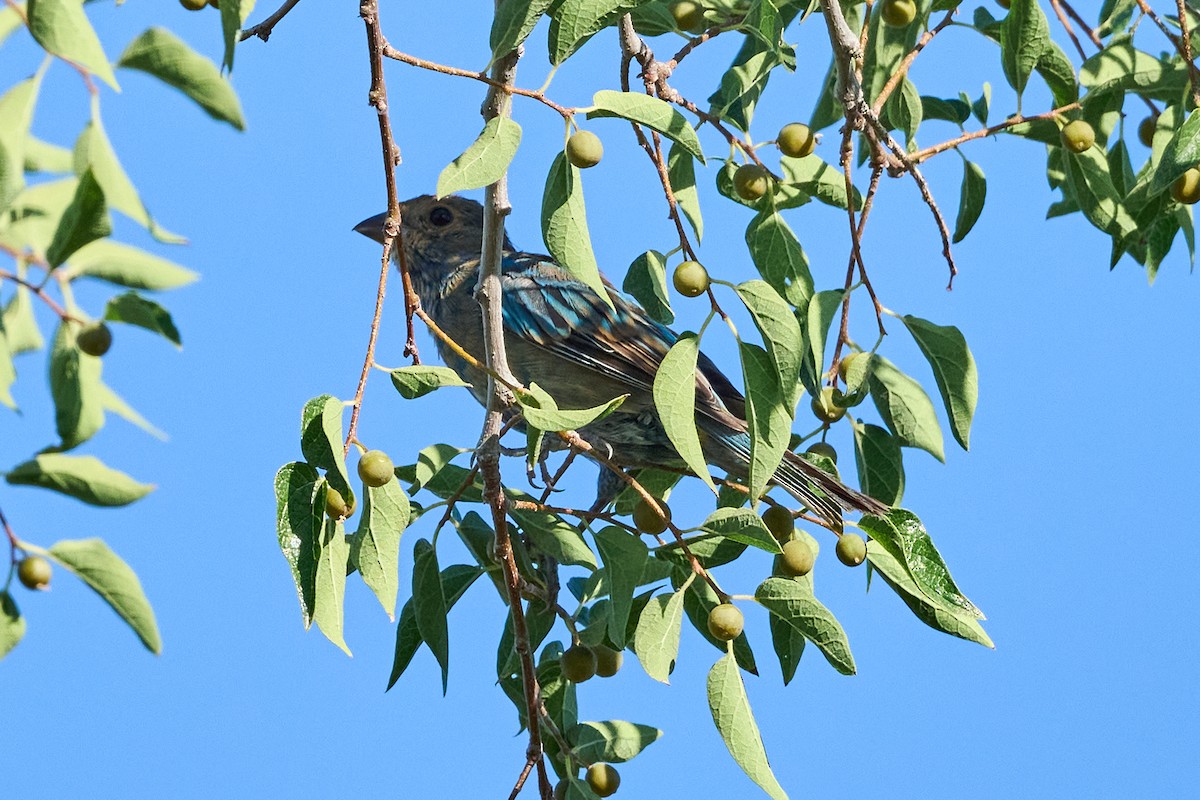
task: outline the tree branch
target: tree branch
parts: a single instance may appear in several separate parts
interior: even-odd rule
[[[261,22],[241,32],[239,41],[244,41],[251,37],[256,36],[265,42],[268,40],[275,26],[298,4],[299,0],[286,0],[279,9]]]

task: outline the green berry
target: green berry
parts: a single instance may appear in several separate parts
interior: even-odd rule
[[[570,785],[568,780],[565,779],[558,782],[554,789],[554,800],[566,800]]]
[[[585,777],[588,784],[592,791],[601,798],[609,797],[617,791],[620,783],[620,778],[618,772],[610,764],[599,763],[591,765],[587,770]]]
[[[596,659],[596,667],[595,674],[600,677],[605,678],[614,676],[620,669],[623,663],[623,653],[619,651],[602,645],[594,648]]]
[[[1002,8],[1008,10],[1011,6],[1011,0],[996,0],[997,4]]]
[[[384,486],[394,478],[394,464],[388,455],[380,450],[370,450],[361,456],[357,467],[359,476],[367,486],[375,488]]]
[[[1200,169],[1193,167],[1185,171],[1171,186],[1171,195],[1177,202],[1188,205],[1195,204],[1200,198]]]
[[[770,506],[762,513],[762,520],[764,524],[776,539],[781,542],[787,541],[791,536],[794,530],[794,519],[790,511],[782,506]]]
[[[815,561],[815,557],[809,544],[802,539],[794,539],[783,545],[780,563],[783,570],[786,574],[796,577],[807,575],[812,569]]]
[[[339,491],[332,486],[328,486],[326,494],[326,513],[328,517],[335,520],[349,517],[353,512],[353,505],[348,503]]]
[[[851,365],[855,360],[865,355],[864,353],[855,352],[848,355],[839,362],[838,369],[838,373],[841,378],[845,380],[850,371]]]
[[[710,632],[717,640],[728,641],[735,639],[742,633],[744,626],[744,618],[742,612],[735,606],[729,603],[722,603],[713,607],[709,614],[707,623]]]
[[[834,447],[824,442],[816,442],[806,449],[807,454],[829,458],[836,466],[837,460],[837,453]]]
[[[884,22],[891,27],[906,27],[913,22],[917,14],[917,8],[914,0],[885,0],[881,10],[881,15]]]
[[[76,342],[79,350],[88,355],[99,357],[105,355],[111,347],[113,339],[111,331],[103,321],[96,321],[84,325],[77,335]]]
[[[19,563],[17,572],[18,578],[22,585],[31,590],[44,590],[48,588],[52,574],[52,567],[48,560],[40,556],[30,556],[25,558]]]
[[[846,533],[839,536],[835,551],[838,559],[847,566],[854,567],[858,566],[866,559],[867,549],[865,540],[855,534]]]
[[[808,156],[814,151],[816,144],[815,136],[809,126],[802,123],[790,123],[782,128],[777,137],[777,145],[781,152],[786,156],[797,158]]]
[[[635,528],[641,533],[652,535],[659,535],[667,529],[667,522],[644,500],[639,500],[633,510],[633,520]],[[663,500],[659,500],[659,505],[669,521],[671,514],[669,508]]]
[[[677,266],[673,274],[673,284],[677,291],[687,297],[696,297],[706,292],[710,284],[709,276],[704,266],[696,261],[685,261]]]
[[[574,683],[581,683],[587,681],[595,675],[597,670],[597,658],[595,653],[591,648],[581,644],[576,644],[565,651],[561,658],[561,667],[563,676],[568,680]]]
[[[603,154],[603,146],[601,140],[592,132],[585,130],[579,130],[570,136],[566,145],[566,154],[569,161],[575,166],[582,169],[594,167],[601,161]]]
[[[208,0],[180,0],[180,5],[184,8],[191,11],[196,11],[201,9],[208,5]]]
[[[833,402],[833,391],[832,387],[826,387],[817,395],[812,398],[811,407],[814,414],[818,419],[827,424],[839,421],[846,414],[845,409],[838,406]]]
[[[766,169],[757,164],[745,164],[737,168],[733,176],[733,185],[738,196],[747,201],[755,201],[766,195],[770,187],[770,176]]]
[[[1064,126],[1061,132],[1061,141],[1066,148],[1076,153],[1083,153],[1092,147],[1095,143],[1095,131],[1087,121],[1080,119],[1075,119]]]
[[[1145,147],[1153,147],[1153,138],[1156,131],[1158,118],[1156,114],[1146,118],[1139,124],[1138,131],[1138,138]]]
[[[687,0],[680,0],[670,4],[669,9],[677,27],[682,30],[697,34],[703,32],[707,26],[704,17],[704,8],[698,3]]]

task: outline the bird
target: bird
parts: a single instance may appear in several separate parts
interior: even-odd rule
[[[660,363],[680,335],[653,318],[604,279],[611,304],[547,255],[517,250],[506,234],[501,260],[502,316],[508,364],[513,375],[525,386],[535,382],[563,409],[593,408],[621,395],[629,395],[615,412],[578,430],[579,436],[623,469],[655,467],[686,471],[688,467],[668,438],[653,400],[653,385]],[[474,297],[481,257],[484,213],[482,204],[465,197],[421,195],[400,203],[402,249],[413,287],[426,314],[464,350],[484,362],[484,333],[480,308]],[[752,441],[748,432],[745,397],[706,355],[700,353],[696,373],[695,417],[706,462],[734,476],[747,475]],[[788,449],[771,480],[840,531],[843,510],[882,515],[889,510],[885,504],[854,490]],[[444,363],[470,385],[473,396],[486,407],[487,375],[437,338],[438,352]],[[387,212],[363,220],[354,230],[382,243]],[[622,484],[601,464],[598,506]]]

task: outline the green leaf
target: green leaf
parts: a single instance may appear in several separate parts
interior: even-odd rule
[[[986,197],[987,183],[983,170],[975,163],[964,160],[964,174],[960,194],[960,204],[952,242],[957,243],[966,237],[977,221],[983,209]]]
[[[844,173],[836,167],[826,162],[814,154],[801,158],[784,157],[780,159],[784,173],[788,180],[788,184],[828,205],[844,209],[852,202],[856,210],[862,208],[862,198],[857,188],[851,186],[851,193],[847,195]]]
[[[505,174],[516,153],[521,140],[522,131],[519,125],[509,117],[502,115],[488,120],[476,140],[459,156],[440,173],[437,183],[436,195],[440,198],[458,192],[481,188],[497,181]]]
[[[859,527],[867,533],[905,567],[928,601],[953,613],[966,613],[977,619],[984,619],[982,612],[962,594],[950,575],[946,565],[921,522],[912,512],[902,509],[891,509],[885,517],[866,515],[859,522]]]
[[[551,64],[558,65],[562,63],[594,34],[610,24],[618,17],[648,0],[556,0],[550,10],[551,18],[549,34],[549,53]]]
[[[701,579],[692,580],[686,591],[684,601],[684,611],[694,628],[711,644],[719,650],[726,651],[730,643],[714,638],[708,628],[707,621],[712,608],[718,604],[719,600],[715,592],[707,582]],[[752,674],[758,674],[755,658],[749,644],[747,635],[745,631],[732,642],[735,659],[741,668]],[[689,566],[680,566],[672,576],[672,584],[678,589],[694,574]]]
[[[804,322],[804,336],[807,346],[800,377],[807,391],[814,396],[820,392],[820,376],[823,370],[824,352],[830,326],[843,301],[844,295],[842,290],[824,290],[815,294],[803,316]]]
[[[81,248],[94,241],[109,236],[112,231],[111,222],[105,202],[105,196],[90,168],[81,175],[73,197],[58,224],[46,253],[46,259],[53,268],[59,266]]]
[[[696,384],[695,379],[699,350],[699,339],[693,332],[684,332],[664,357],[655,376],[653,387],[654,402],[668,438],[690,469],[716,492],[714,484],[708,470],[695,422],[695,402]]]
[[[801,10],[802,4],[790,2],[780,8],[774,3],[759,3],[752,5],[745,18],[745,28],[748,32],[730,67],[722,76],[719,88],[707,99],[710,104],[709,113],[734,125],[743,131],[748,131],[753,114],[758,101],[776,67],[782,66],[793,72],[795,68],[795,54],[793,49],[781,41],[782,32]],[[727,8],[726,13],[740,13],[743,7]]]
[[[412,491],[414,492],[430,483],[450,462],[454,458],[466,451],[448,444],[434,444],[419,451]]]
[[[1039,75],[1044,79],[1052,94],[1054,107],[1064,106],[1079,100],[1079,88],[1074,67],[1059,45],[1052,40],[1047,40],[1046,47],[1039,58],[1035,68]]]
[[[105,239],[96,241],[79,249],[68,259],[67,266],[63,271],[64,278],[71,279],[82,276],[91,277],[128,288],[157,291],[173,289],[192,283],[198,279],[198,274],[169,261],[135,247]]]
[[[744,772],[771,797],[777,800],[787,800],[787,796],[771,770],[758,728],[754,720],[738,666],[731,653],[720,659],[709,672],[707,683],[708,701],[715,725],[735,761]]]
[[[576,527],[568,523],[556,514],[549,512],[520,509],[509,507],[509,514],[528,537],[534,547],[563,564],[583,566],[593,569],[597,568],[595,557]],[[519,493],[511,493],[520,497]]]
[[[22,640],[26,630],[26,623],[11,595],[5,591],[0,591],[0,661]]]
[[[0,9],[0,45],[15,31],[25,27],[23,15],[24,11],[24,3],[18,3],[14,6],[6,6]]]
[[[574,753],[582,763],[621,763],[631,760],[662,736],[661,730],[645,725],[613,720],[600,722],[582,722],[568,733],[568,740],[574,744]]]
[[[88,440],[103,426],[105,419],[100,389],[101,359],[80,352],[76,344],[77,325],[63,321],[57,329],[50,356],[50,386],[54,404],[57,431],[62,440],[61,449],[71,449]]]
[[[1088,91],[1083,100],[1086,106],[1107,94],[1129,90],[1174,103],[1179,93],[1184,90],[1188,82],[1187,71],[1180,60],[1160,58],[1134,48],[1130,37],[1116,37],[1107,46],[1084,62],[1079,71],[1079,83]]]
[[[751,437],[749,481],[749,497],[756,498],[761,496],[783,457],[790,441],[792,419],[790,399],[785,400],[774,364],[765,350],[751,343],[738,342],[746,392],[746,407],[748,427]]]
[[[1123,203],[1123,198],[1117,191],[1111,177],[1107,160],[1101,149],[1095,147],[1083,153],[1069,153],[1064,160],[1071,194],[1078,203],[1084,215],[1094,226],[1114,236],[1125,237],[1134,234],[1138,227]]]
[[[11,393],[11,387],[16,379],[16,374],[6,332],[3,325],[2,317],[0,317],[0,403],[15,411],[18,407]]]
[[[45,345],[32,309],[29,289],[19,285],[4,308],[0,324],[6,334],[10,353],[14,356],[26,352],[39,350]],[[18,273],[20,277],[25,277],[25,269],[19,268]]]
[[[344,598],[350,547],[341,521],[326,519],[322,528],[317,529],[318,537],[315,544],[315,584],[312,620],[329,640],[349,656],[351,653],[344,640]],[[328,483],[322,483],[317,490],[319,507],[324,508],[325,495],[329,488]]]
[[[41,69],[32,77],[17,83],[0,98],[0,209],[5,209],[20,193],[25,186],[24,174],[29,144],[29,131],[44,69]]]
[[[885,428],[869,424],[854,424],[854,442],[859,484],[864,493],[890,506],[898,505],[904,495],[905,479],[900,444]]]
[[[224,44],[223,67],[228,70],[232,70],[235,50],[240,38],[240,32],[245,22],[253,10],[256,0],[227,0],[221,3],[220,12]]]
[[[742,508],[718,508],[700,525],[702,530],[776,554],[782,552],[779,543],[766,527],[759,516],[753,510]]]
[[[441,667],[443,691],[444,695],[448,685],[448,646],[447,603],[440,577],[436,551],[427,539],[421,539],[415,544],[412,586],[412,594],[418,631],[433,653]]]
[[[353,503],[354,494],[351,488],[344,460],[342,418],[344,406],[341,401],[329,395],[321,395],[307,402],[302,413],[301,438],[301,450],[307,462],[327,471],[326,477],[348,503]]]
[[[28,0],[27,7],[28,26],[35,40],[48,52],[66,59],[98,77],[119,93],[120,89],[102,46],[83,9],[82,0]]]
[[[350,560],[356,566],[364,581],[376,596],[390,619],[394,618],[398,585],[399,546],[401,535],[409,523],[411,513],[410,502],[397,481],[393,480],[380,487],[364,486],[362,511],[357,530],[351,541]]]
[[[101,405],[105,411],[111,411],[159,440],[166,441],[168,438],[166,434],[151,423],[129,404],[112,388],[101,382],[98,389],[98,394]]]
[[[74,153],[77,173],[89,169],[103,192],[105,203],[145,227],[157,240],[174,244],[183,243],[187,240],[160,227],[152,217],[141,199],[139,194],[120,162],[102,124],[98,99],[93,98],[91,120],[77,139]]]
[[[490,32],[490,43],[493,61],[497,60],[520,46],[527,38],[554,0],[504,0],[496,9]]]
[[[1166,190],[1188,169],[1200,163],[1200,110],[1193,110],[1177,131],[1173,135],[1165,147],[1152,174],[1150,185],[1150,194],[1155,195]]]
[[[905,132],[906,141],[909,151],[915,150],[915,139],[917,130],[923,118],[923,112],[920,95],[912,81],[905,77],[897,90],[891,94],[884,105],[883,114],[887,127]]]
[[[974,359],[961,332],[955,326],[940,326],[908,314],[902,319],[931,366],[949,418],[953,435],[964,449],[969,449],[969,435],[978,396],[978,377]]]
[[[921,96],[922,114],[925,119],[932,119],[948,121],[961,126],[970,118],[971,110],[969,103],[961,99],[944,99],[931,96]]]
[[[1001,34],[1001,55],[1005,73],[1010,84],[1016,91],[1019,97],[1024,91],[1029,77],[1048,46],[1050,38],[1048,21],[1037,0],[1012,0],[1011,6],[1005,18]]]
[[[810,582],[774,577],[766,580],[756,589],[755,598],[774,615],[793,627],[819,648],[831,665],[839,672],[845,675],[855,674],[856,668],[845,632],[832,613],[813,596]]]
[[[223,77],[217,65],[199,54],[171,32],[161,27],[150,27],[128,46],[118,61],[117,66],[141,71],[153,76],[183,93],[214,119],[228,123],[238,130],[244,130],[245,124],[239,100],[229,81]]]
[[[277,539],[282,552],[289,565],[297,590],[304,624],[307,629],[311,624],[315,599],[316,571],[315,548],[325,520],[324,493],[317,490],[323,485],[323,480],[313,466],[299,462],[291,462],[282,466],[275,476],[274,487],[277,505]]]
[[[759,280],[751,280],[735,286],[737,293],[750,312],[776,367],[782,393],[790,399],[798,380],[803,355],[803,338],[799,324],[787,302],[766,282]]]
[[[130,627],[148,650],[156,654],[161,653],[162,645],[154,614],[139,580],[133,570],[99,538],[79,540],[62,540],[49,547],[48,555],[82,580],[102,598]]]
[[[993,649],[994,644],[975,617],[965,612],[930,603],[901,562],[894,557],[878,541],[868,541],[868,562],[905,603],[918,619],[931,627],[957,637],[978,643]]]
[[[131,291],[112,298],[107,303],[104,319],[134,325],[159,334],[179,347],[181,343],[180,335],[169,313],[160,305]]]
[[[616,117],[647,126],[674,141],[692,155],[704,163],[704,157],[698,137],[694,129],[683,115],[669,103],[640,92],[623,92],[612,90],[600,90],[593,96],[593,108],[587,112],[588,118]]]
[[[579,170],[567,161],[561,152],[553,161],[548,175],[544,193],[541,215],[543,238],[551,254],[564,269],[593,290],[610,305],[611,300],[603,283],[592,247],[586,219],[586,212]]]
[[[447,367],[437,366],[415,365],[392,370],[390,374],[393,385],[404,399],[414,399],[425,395],[441,387],[471,387],[453,371]]]
[[[601,405],[586,409],[572,410],[560,410],[551,396],[533,382],[528,392],[517,394],[517,401],[527,422],[535,428],[542,431],[565,431],[579,429],[606,417],[618,408],[629,395],[622,395]]]
[[[33,136],[28,136],[25,141],[24,168],[26,172],[58,173],[64,174],[73,172],[74,168],[73,154],[71,150],[57,145],[46,142]]]
[[[651,250],[638,256],[630,266],[623,282],[622,289],[631,295],[653,319],[666,325],[674,323],[674,315],[670,302],[666,279],[666,257],[657,251]]]
[[[417,625],[414,602],[410,597],[403,607],[397,629],[394,659],[391,673],[386,689],[390,690],[405,670],[423,641]],[[483,572],[480,568],[468,565],[454,564],[442,570],[440,577],[448,611]]]
[[[668,594],[651,597],[638,619],[631,645],[646,673],[652,678],[665,684],[669,684],[669,675],[674,666],[678,653],[684,602],[684,589]]]
[[[626,631],[632,605],[634,592],[639,583],[648,559],[648,548],[641,539],[616,526],[606,526],[593,534],[606,574],[611,605],[608,617],[608,636],[617,648],[625,648]]]
[[[873,360],[873,370],[869,378],[870,393],[881,416],[901,445],[920,448],[944,462],[943,436],[931,401],[919,384],[882,356],[874,355]]]
[[[678,143],[673,143],[669,151],[667,160],[668,176],[677,205],[691,225],[698,241],[703,239],[703,220],[700,207],[698,190],[696,186],[693,157]]]
[[[778,212],[770,211],[757,215],[747,227],[745,238],[751,256],[758,271],[774,290],[794,306],[803,308],[810,300],[815,289],[807,257],[794,233]]]

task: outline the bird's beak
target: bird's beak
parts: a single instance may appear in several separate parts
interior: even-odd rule
[[[381,244],[384,242],[384,227],[387,217],[387,211],[381,213],[365,219],[356,225],[353,230]]]

